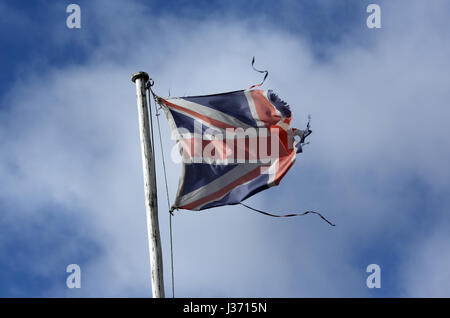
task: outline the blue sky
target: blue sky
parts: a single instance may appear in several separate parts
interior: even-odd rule
[[[249,62],[254,54],[259,67],[271,71],[264,87],[274,90],[291,105],[294,116],[293,126],[303,128],[308,114],[312,115],[313,134],[308,145],[279,187],[270,189],[247,200],[254,206],[275,212],[319,210],[338,225],[334,229],[312,216],[279,220],[257,215],[238,207],[223,207],[199,213],[179,212],[174,218],[176,295],[187,297],[371,297],[450,296],[449,199],[450,156],[448,119],[450,34],[446,26],[450,12],[447,2],[391,1],[135,1],[78,1],[82,14],[82,29],[72,30],[65,27],[67,1],[1,1],[0,38],[2,44],[0,85],[0,297],[63,297],[147,297],[151,295],[135,91],[130,75],[137,70],[146,70],[155,81],[155,90],[162,95],[195,95],[242,89],[260,80],[259,74],[252,71]],[[166,291],[170,290],[168,219],[163,190],[158,191],[164,256]],[[366,28],[366,6],[373,2],[381,5],[383,28],[376,30]],[[65,267],[76,262],[82,269],[82,289],[67,289]],[[382,289],[366,288],[366,266],[374,263],[381,265]],[[174,199],[180,166],[169,162],[169,193]],[[170,132],[164,120],[163,127],[166,157],[170,157]],[[158,173],[158,186],[163,189],[162,173]]]

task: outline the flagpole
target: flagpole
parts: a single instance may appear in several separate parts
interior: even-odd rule
[[[131,80],[136,83],[137,101],[139,120],[140,136],[145,189],[145,199],[147,227],[149,246],[151,270],[152,294],[154,298],[165,298],[164,290],[163,273],[162,253],[158,217],[157,194],[155,168],[155,160],[152,145],[152,141],[150,137],[151,132],[149,123],[148,108],[146,96],[146,84],[150,78],[146,72],[138,72],[133,74]]]

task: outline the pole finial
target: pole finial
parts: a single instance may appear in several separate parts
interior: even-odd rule
[[[149,76],[146,72],[140,71],[141,72],[137,72],[133,74],[131,78],[132,82],[134,82],[139,78],[143,78],[145,83],[146,82],[149,80]]]

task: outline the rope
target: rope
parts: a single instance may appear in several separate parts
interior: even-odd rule
[[[261,73],[265,73],[263,80],[261,83],[250,86],[249,89],[251,89],[255,87],[259,87],[262,86],[262,85],[265,81],[268,75],[268,71],[267,70],[263,71],[259,70],[254,67],[255,59],[255,58],[253,55],[251,66],[252,64],[252,68],[257,72]]]
[[[334,224],[329,221],[323,216],[319,213],[314,211],[307,211],[302,213],[298,213],[281,215],[277,215],[273,214],[257,209],[254,208],[242,203],[238,203],[245,207],[254,211],[268,216],[275,217],[287,217],[302,216],[308,214],[315,214],[319,216],[326,222],[330,225],[333,226],[335,226],[335,224]]]
[[[170,242],[171,264],[171,276],[172,298],[176,297],[175,296],[174,291],[174,272],[173,251],[173,240],[172,221],[173,213],[170,208],[170,203],[167,176],[165,159],[163,145],[161,134],[159,115],[160,115],[159,109],[157,107],[157,97],[154,93],[151,88],[153,85],[153,81],[149,79],[148,85],[148,89],[151,95],[153,96],[154,100],[155,113],[157,121],[158,132],[161,151],[165,184],[167,204],[169,212],[169,224]],[[149,103],[151,104],[150,97],[149,95]],[[151,105],[149,107],[151,110]],[[153,127],[152,130],[153,133]]]

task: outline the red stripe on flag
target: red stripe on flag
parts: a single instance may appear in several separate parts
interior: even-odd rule
[[[225,129],[228,128],[233,128],[235,129],[236,127],[220,121],[203,115],[199,113],[194,111],[175,104],[168,102],[168,101],[161,98],[161,99],[165,105],[166,104],[168,107],[180,110],[198,118],[210,124],[219,128]]]
[[[281,116],[278,115],[274,107],[264,95],[262,90],[251,90],[250,93],[253,99],[254,103],[258,116],[261,121],[265,123],[266,127],[269,127],[276,124],[281,120]]]
[[[280,158],[278,162],[278,168],[277,166],[276,176],[274,181],[275,185],[278,185],[282,179],[292,166],[294,162],[293,161],[293,157],[297,154],[295,153],[297,152],[293,151],[292,152],[289,156],[281,157]]]

